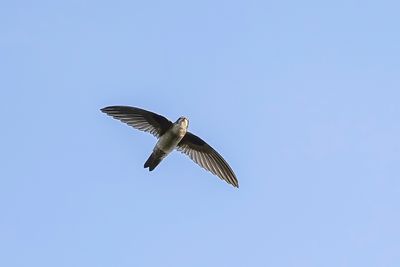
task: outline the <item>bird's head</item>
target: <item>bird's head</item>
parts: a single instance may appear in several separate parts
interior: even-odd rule
[[[178,124],[182,127],[186,128],[187,130],[189,123],[189,122],[187,118],[182,116],[182,117],[179,118],[176,122],[176,124]]]

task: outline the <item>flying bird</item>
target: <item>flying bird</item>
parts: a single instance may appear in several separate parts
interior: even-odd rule
[[[109,106],[100,110],[112,117],[121,121],[139,130],[150,133],[155,136],[158,140],[150,156],[144,164],[144,168],[149,168],[149,171],[154,170],[159,163],[169,154],[175,149],[187,155],[198,165],[224,180],[235,187],[239,187],[237,179],[232,169],[219,153],[199,137],[187,131],[189,123],[188,118],[181,117],[173,123],[163,116],[143,109],[127,106]]]

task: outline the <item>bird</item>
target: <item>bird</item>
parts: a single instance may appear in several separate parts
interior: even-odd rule
[[[148,168],[151,172],[158,166],[161,161],[175,149],[186,155],[200,166],[238,189],[239,184],[235,174],[232,169],[221,155],[212,147],[199,137],[188,131],[189,121],[186,117],[181,116],[173,123],[163,116],[140,108],[128,106],[108,106],[100,109],[102,112],[134,128],[154,135],[158,140],[150,156],[144,164],[144,168]]]

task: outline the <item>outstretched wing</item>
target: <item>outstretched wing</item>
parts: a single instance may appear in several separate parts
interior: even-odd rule
[[[193,134],[188,131],[178,145],[177,150],[187,155],[196,163],[200,166],[216,175],[230,184],[236,187],[239,187],[237,179],[233,171],[228,164],[218,152],[213,149],[213,148],[200,138]]]
[[[162,135],[172,126],[172,122],[162,116],[155,113],[138,108],[134,107],[124,106],[109,106],[101,109],[101,111],[112,117],[121,121],[139,130],[151,133],[158,138]]]

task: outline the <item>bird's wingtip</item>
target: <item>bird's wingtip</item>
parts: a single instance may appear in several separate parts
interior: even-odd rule
[[[106,113],[108,107],[104,107],[100,109],[101,112]]]

